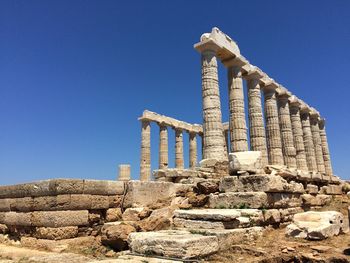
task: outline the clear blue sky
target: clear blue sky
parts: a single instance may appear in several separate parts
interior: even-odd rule
[[[145,108],[189,122],[201,123],[200,55],[193,49],[201,34],[216,26],[236,40],[244,56],[294,93],[319,110],[327,120],[327,131],[335,174],[349,179],[350,126],[349,122],[350,18],[350,1],[344,0],[330,1],[110,1],[29,1],[1,0],[0,8],[0,185],[58,177],[115,179],[118,163],[131,163],[133,177],[137,179],[139,172],[140,140],[140,125],[137,119]],[[220,85],[224,120],[228,119],[227,82],[225,68],[220,65]],[[157,152],[158,128],[152,125],[152,166],[156,169],[158,156]],[[170,152],[173,152],[174,133],[169,130]],[[171,166],[175,162],[170,155]]]

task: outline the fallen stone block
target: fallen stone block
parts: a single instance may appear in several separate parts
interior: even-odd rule
[[[191,190],[193,186],[188,185],[166,182],[144,181],[128,181],[128,190],[126,196],[125,195],[124,207],[146,207],[154,204],[158,202],[169,200],[170,204],[170,199],[180,194]]]
[[[4,213],[0,213],[0,223],[9,226],[32,226],[31,221],[31,213],[27,213],[11,212],[2,212]]]
[[[74,238],[78,236],[78,227],[76,226],[70,226],[66,227],[53,228],[49,227],[36,227],[34,234],[34,237],[40,239],[58,240]]]
[[[342,214],[338,212],[334,211],[317,212],[312,211],[296,214],[295,214],[293,218],[293,223],[287,226],[286,231],[286,235],[294,237],[315,240],[322,240],[332,236],[337,235],[343,231],[343,226],[344,218]]]
[[[309,184],[307,184],[306,191],[306,193],[311,194],[318,194],[318,192],[319,190],[317,185]]]
[[[122,255],[117,258],[118,259],[102,260],[104,261],[99,260],[93,261],[89,261],[89,263],[178,263],[182,262],[181,263],[184,261],[173,260],[170,260],[162,258],[153,257],[147,256],[124,255]]]
[[[263,168],[261,158],[261,152],[259,151],[247,151],[243,152],[239,152],[229,153],[229,173],[233,175],[237,174],[237,172],[241,171],[245,171],[249,173],[254,174],[262,171]]]
[[[8,227],[4,224],[0,224],[0,234],[7,234],[8,232]]]
[[[151,255],[153,254],[168,257],[173,257],[175,258],[186,259],[202,257],[209,255],[218,251],[219,247],[218,242],[218,238],[215,236],[205,236],[197,234],[192,234],[188,231],[172,230],[163,230],[165,231],[131,233],[128,239],[129,247],[132,252],[137,253]]]
[[[299,183],[292,181],[288,183],[286,180],[279,176],[271,175],[246,175],[244,176],[235,176],[225,177],[221,179],[219,187],[220,192],[259,192],[280,193],[278,192],[287,193],[304,193],[305,191],[303,185]]]
[[[106,214],[106,222],[113,222],[118,221],[122,219],[122,213],[121,208],[109,208],[111,209],[107,209]]]
[[[281,214],[279,210],[277,209],[265,209],[267,210],[263,210],[262,215],[263,213],[264,223],[266,225],[272,225],[277,224],[281,222]]]
[[[174,217],[186,219],[199,220],[223,221],[231,221],[241,216],[241,213],[234,209],[193,209],[191,210],[175,210],[174,213]]]
[[[212,194],[209,195],[208,206],[211,208],[221,209],[228,208],[263,208],[268,206],[267,199],[267,194],[264,192],[226,192],[228,193]]]
[[[315,196],[316,195],[306,194],[301,195],[301,196],[303,203],[303,205],[309,207],[318,206],[322,206],[327,205],[331,202],[332,198],[330,195],[327,195],[319,194]]]
[[[340,185],[333,185],[329,184],[329,185],[321,187],[320,192],[320,194],[337,195],[341,195],[342,193],[342,186]]]
[[[127,208],[124,212],[122,216],[122,219],[125,221],[138,221],[150,215],[151,211],[147,208],[143,207],[138,207],[136,208]]]
[[[268,193],[267,196],[267,206],[265,207],[272,208],[282,208],[297,207],[301,207],[302,203],[302,198],[301,200],[300,194],[288,193]]]
[[[164,178],[168,178],[171,182],[175,182],[175,180],[178,180],[191,177],[199,177],[199,172],[193,169],[185,169],[171,168],[167,168],[169,169],[164,169],[154,170],[153,173],[153,178],[154,176],[155,180],[159,180]]]

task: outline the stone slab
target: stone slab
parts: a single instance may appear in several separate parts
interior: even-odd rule
[[[219,186],[220,192],[254,192],[287,193],[304,193],[305,191],[303,185],[292,181],[288,183],[286,180],[279,176],[271,175],[245,175],[243,176],[231,176],[222,178]]]
[[[317,194],[319,190],[317,185],[309,184],[307,184],[306,191],[306,193],[311,194]]]
[[[175,210],[174,213],[174,217],[186,219],[201,220],[222,221],[231,221],[241,216],[241,213],[234,209],[192,209],[190,210]]]
[[[212,221],[198,220],[194,220],[179,218],[174,218],[173,221],[173,226],[177,228],[196,229],[232,229],[239,228],[240,226],[240,222],[237,218],[231,221]]]
[[[128,238],[129,247],[132,252],[137,253],[151,255],[153,254],[163,256],[184,259],[188,259],[202,257],[209,255],[218,251],[219,247],[217,236],[205,236],[197,234],[192,234],[188,231],[172,230],[162,230],[164,231],[150,232],[143,232],[131,233]]]
[[[88,210],[83,210],[79,211],[46,211],[24,212],[0,212],[0,223],[11,226],[26,226],[49,227],[79,226],[88,225]]]
[[[0,199],[5,198],[17,198],[28,197],[49,196],[69,194],[81,194],[104,195],[122,195],[124,191],[124,182],[118,181],[96,180],[70,179],[50,179],[31,183],[21,184],[5,186],[0,186]]]
[[[244,241],[251,241],[251,242],[255,240],[263,235],[264,228],[256,226],[256,227],[233,229],[228,230],[228,229],[223,230],[217,229],[196,229],[195,232],[206,235],[212,235],[217,237],[218,239],[219,246],[219,250],[222,251],[226,250],[233,246],[233,245],[240,244]]]

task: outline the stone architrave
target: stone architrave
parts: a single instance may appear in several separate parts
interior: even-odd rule
[[[189,167],[192,168],[196,167],[197,161],[197,140],[196,133],[189,132]]]
[[[164,169],[168,168],[168,131],[167,126],[166,126],[161,123],[159,123],[159,169]]]
[[[279,86],[273,81],[263,87],[264,97],[264,102],[266,126],[266,133],[268,150],[269,162],[270,164],[279,165],[284,165],[284,160],[282,150],[281,135],[276,98],[276,90]]]
[[[288,98],[292,95],[288,91],[282,88],[279,88],[277,94],[277,102],[280,124],[280,129],[281,133],[282,145],[284,161],[286,166],[292,168],[297,168],[296,157],[296,152],[292,130],[292,128]]]
[[[320,118],[319,113],[313,109],[310,113],[310,123],[313,140],[314,145],[317,168],[319,173],[324,174],[325,172],[325,168],[323,155],[321,138],[319,128],[319,120]]]
[[[310,109],[306,104],[302,104],[300,107],[300,112],[303,131],[304,146],[305,148],[307,162],[308,170],[311,172],[317,172],[317,166],[315,154],[315,150],[313,140],[310,124],[310,120],[309,115]]]
[[[262,110],[261,95],[260,84],[259,80],[264,76],[257,70],[252,69],[245,77],[247,81],[248,93],[248,114],[249,118],[250,140],[250,147],[252,151],[261,151],[262,155],[262,165],[264,166],[268,164],[266,140],[264,123]]]
[[[140,174],[140,180],[142,181],[146,181],[150,180],[151,174],[151,139],[150,132],[151,134],[150,122],[146,120],[142,120],[141,123],[142,127],[141,134],[141,153]]]
[[[243,85],[241,67],[234,65],[227,68],[228,77],[229,99],[229,105],[230,115],[229,119],[230,135],[230,140],[231,152],[235,152],[248,151],[247,130],[246,122],[245,118],[244,99]]]
[[[118,167],[119,170],[118,175],[119,173],[118,180],[121,181],[129,181],[131,177],[130,165],[128,164],[120,164]]]
[[[175,168],[182,169],[184,168],[184,162],[183,145],[183,131],[180,129],[175,128]]]
[[[201,52],[202,76],[202,90],[203,112],[203,137],[204,141],[203,146],[203,151],[204,159],[215,159],[221,161],[227,160],[227,156],[225,146],[225,139],[223,133],[222,114],[221,110],[218,75],[216,52],[219,47],[210,42],[204,45],[195,47]]]
[[[328,143],[325,126],[325,119],[321,119],[319,122],[319,128],[322,146],[322,150],[325,168],[325,172],[327,176],[331,177],[333,174],[331,161],[330,156],[329,148]]]
[[[294,140],[294,144],[296,151],[296,156],[297,168],[300,170],[304,171],[308,171],[308,167],[307,163],[304,143],[303,134],[303,130],[301,121],[300,110],[300,102],[295,96],[291,96],[289,100],[290,112],[291,122]]]

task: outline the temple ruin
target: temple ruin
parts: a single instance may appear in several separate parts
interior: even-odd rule
[[[322,240],[348,231],[348,220],[338,211],[322,211],[324,207],[342,198],[346,183],[333,174],[325,126],[325,117],[242,56],[236,42],[217,28],[213,28],[211,33],[204,33],[194,47],[201,55],[203,122],[199,124],[192,124],[145,110],[139,120],[141,124],[141,153],[139,178],[132,178],[130,164],[121,164],[118,168],[118,180],[54,179],[19,185],[0,186],[0,234],[5,234],[25,244],[50,240],[56,241],[86,237],[91,237],[116,251],[126,251],[121,257],[122,262],[144,262],[145,257],[152,258],[153,262],[178,262],[183,260],[204,258],[223,251],[243,242],[252,242],[262,236],[266,229],[285,228],[287,236],[312,240]],[[223,123],[218,76],[218,60],[227,68],[227,85],[229,97],[229,123]],[[175,168],[169,164],[169,128],[175,133]],[[151,122],[158,124],[159,141],[158,149],[151,149]],[[152,171],[151,166],[152,150],[158,151],[158,168]],[[188,143],[189,164],[184,162],[184,143]],[[188,133],[189,142],[184,142],[183,133]],[[246,81],[247,93],[242,82]]]

